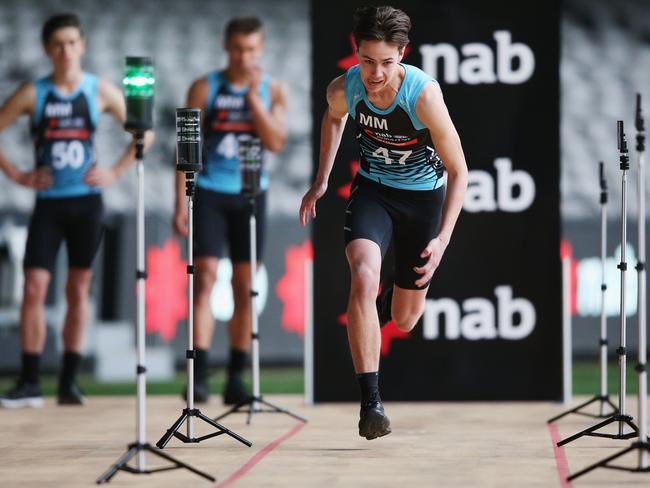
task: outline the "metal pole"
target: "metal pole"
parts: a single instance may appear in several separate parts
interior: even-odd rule
[[[607,241],[607,223],[606,214],[607,192],[606,181],[604,177],[604,163],[600,162],[600,178],[601,196],[600,200],[601,206],[601,300],[600,323],[600,394],[601,398],[600,405],[600,416],[606,416],[605,402],[601,399],[608,397],[607,358],[608,347],[607,334],[606,297],[607,284],[606,281],[606,263]]]
[[[563,319],[562,323],[563,337],[563,404],[569,404],[572,399],[572,332],[569,293],[570,273],[570,267],[571,263],[569,258],[562,258],[562,265],[563,293]]]
[[[250,204],[251,210],[249,222],[250,228],[250,258],[251,280],[251,322],[252,344],[252,368],[253,390],[253,400],[251,406],[252,411],[256,409],[255,399],[260,397],[259,342],[259,334],[257,308],[257,297],[258,293],[256,285],[257,266],[256,241],[256,209],[254,197],[251,197]]]
[[[646,259],[645,216],[645,181],[644,150],[645,136],[643,120],[641,113],[641,97],[637,95],[636,125],[637,133],[638,176],[637,183],[638,213],[638,262],[636,267],[638,280],[638,415],[639,438],[641,442],[647,442],[647,392],[646,349],[647,345],[646,328],[646,278],[645,263]],[[648,451],[644,449],[639,449],[639,468],[644,469],[648,468]]]
[[[313,377],[314,371],[313,362],[314,364],[313,349],[313,261],[310,257],[305,260],[305,314],[304,347],[304,368],[305,404],[309,405],[313,405],[314,401],[314,390]]]
[[[188,211],[188,318],[187,335],[188,339],[187,376],[187,407],[190,411],[194,409],[194,379],[193,356],[189,351],[194,351],[193,340],[193,328],[194,324],[193,317],[193,221],[193,209],[194,175],[191,173],[186,173],[188,187],[187,195]],[[191,440],[193,437],[193,419],[192,415],[188,415],[187,420],[187,435]]]
[[[142,445],[146,443],[146,404],[146,389],[145,326],[145,232],[144,213],[144,167],[142,155],[142,148],[144,144],[143,135],[138,135],[136,145],[141,147],[135,149],[138,157],[136,167],[138,184],[137,199],[137,306],[136,335],[137,363],[136,373],[137,377],[137,396],[136,435],[138,444]],[[137,466],[139,471],[143,471],[147,468],[144,451],[138,451]]]
[[[620,270],[620,345],[618,350],[620,378],[619,383],[619,415],[626,416],[626,302],[626,271],[627,267],[626,258],[627,230],[627,171],[629,167],[628,162],[626,145],[624,141],[623,124],[620,120],[618,123],[619,133],[619,149],[621,153],[621,168],[622,172],[621,193],[621,240],[620,263],[618,267]],[[621,420],[619,423],[619,435],[624,435],[624,430],[625,422]]]

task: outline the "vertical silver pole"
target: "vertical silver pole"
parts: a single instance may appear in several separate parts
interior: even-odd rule
[[[136,333],[137,365],[137,437],[138,445],[146,444],[146,435],[145,431],[146,421],[145,415],[146,411],[146,402],[145,337],[145,280],[143,274],[145,270],[145,254],[144,199],[144,169],[143,160],[139,157],[136,168],[138,184],[137,199],[137,268],[138,272],[137,281],[137,310]],[[137,462],[139,471],[145,471],[146,465],[144,451],[139,450]],[[137,143],[144,143],[140,139]]]
[[[606,294],[607,287],[606,278],[607,234],[607,229],[606,208],[607,196],[603,170],[604,172],[603,163],[600,163],[601,177],[601,276],[601,300],[600,323],[600,394],[601,398],[600,405],[600,416],[606,416],[605,402],[601,399],[608,397],[607,358],[608,349],[607,340]]]
[[[572,329],[570,307],[570,265],[571,263],[569,258],[562,258],[562,265],[563,299],[563,319],[562,324],[563,340],[562,344],[563,352],[563,404],[569,404],[572,400]]]
[[[187,328],[188,346],[188,351],[193,351],[193,329],[194,325],[193,316],[193,271],[189,272],[193,266],[193,196],[189,194],[187,198],[188,206],[188,300],[188,323]],[[190,411],[194,409],[194,388],[193,357],[187,357],[187,407]],[[193,416],[187,415],[187,435],[191,440],[193,437]],[[186,177],[192,177],[194,176],[186,173]]]
[[[637,183],[638,197],[638,263],[637,269],[638,277],[638,363],[640,367],[638,377],[638,416],[639,438],[642,442],[647,442],[647,394],[646,349],[647,345],[646,330],[646,274],[645,270],[646,252],[645,247],[646,243],[645,234],[645,179],[644,156],[643,151],[638,151],[638,179]],[[639,466],[642,470],[648,467],[648,451],[644,449],[639,449]]]
[[[313,350],[313,261],[309,258],[305,260],[305,315],[304,338],[304,382],[305,398],[304,400],[306,405],[313,405],[314,401],[314,380],[313,376],[314,372],[313,365],[314,363]]]
[[[251,197],[251,213],[249,221],[250,229],[250,258],[251,280],[251,321],[252,343],[252,368],[253,390],[253,400],[250,407],[252,412],[256,409],[255,398],[260,398],[259,344],[259,335],[257,305],[257,288],[256,284],[257,266],[256,243],[256,227],[255,204],[253,197]]]
[[[622,173],[621,212],[621,241],[620,262],[619,266],[620,270],[620,350],[618,355],[619,359],[619,370],[620,374],[619,387],[619,415],[626,416],[626,310],[625,292],[626,284],[626,254],[627,232],[627,170],[623,169]],[[619,421],[619,435],[624,435],[624,426],[626,425],[624,421]]]

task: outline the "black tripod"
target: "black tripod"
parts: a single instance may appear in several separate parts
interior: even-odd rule
[[[629,160],[622,120],[618,122],[618,145],[620,153],[620,168],[622,172],[621,217],[621,261],[618,266],[621,276],[620,303],[620,346],[617,350],[619,361],[620,380],[619,387],[619,404],[618,411],[602,422],[569,437],[557,443],[558,447],[564,445],[584,436],[604,437],[614,439],[629,439],[638,436],[638,428],[632,421],[632,417],[626,414],[626,347],[625,276],[627,265],[625,260],[627,239],[627,172],[629,168]],[[618,433],[613,434],[596,431],[618,421]],[[626,425],[633,431],[625,432]]]
[[[604,174],[604,162],[599,162],[599,173],[601,216],[600,238],[601,248],[601,274],[602,278],[601,287],[600,335],[599,343],[600,353],[600,392],[589,400],[554,417],[548,420],[547,423],[552,423],[570,414],[576,414],[596,418],[608,418],[613,414],[618,412],[618,408],[609,398],[607,383],[607,349],[608,345],[607,334],[607,327],[606,308],[605,304],[607,285],[605,280],[606,272],[606,249],[607,237],[606,206],[608,198],[607,187],[607,183]],[[583,409],[595,403],[598,403],[598,413],[584,412]]]
[[[108,483],[119,470],[135,474],[149,474],[157,472],[184,468],[211,481],[216,481],[213,477],[186,464],[153,447],[146,442],[145,421],[146,378],[145,355],[145,281],[146,277],[145,264],[144,219],[144,198],[143,131],[138,131],[135,136],[138,184],[137,201],[137,266],[136,275],[138,292],[137,297],[136,345],[137,351],[137,416],[136,421],[137,441],[128,445],[127,450],[111,467],[96,480],[97,484]],[[145,451],[171,462],[172,466],[150,469],[146,469]],[[137,456],[137,467],[128,466],[129,461]]]
[[[650,443],[647,436],[647,391],[646,350],[647,345],[646,334],[646,301],[645,248],[645,176],[644,159],[645,141],[644,122],[641,109],[641,95],[637,94],[636,116],[638,167],[637,196],[638,202],[638,250],[639,256],[636,268],[638,280],[638,364],[636,368],[638,375],[639,440],[622,450],[572,475],[567,479],[571,480],[583,475],[599,467],[634,472],[650,472]],[[627,467],[611,465],[609,463],[633,451],[638,451],[638,463],[636,467]]]
[[[241,173],[242,194],[248,198],[250,213],[249,213],[251,286],[250,296],[251,302],[252,360],[253,393],[249,398],[235,405],[214,420],[219,420],[233,413],[247,413],[247,424],[250,424],[252,417],[254,413],[283,413],[303,422],[308,420],[265,400],[260,393],[259,354],[259,332],[256,302],[258,294],[255,284],[257,261],[256,205],[256,197],[261,193],[260,182],[262,163],[262,148],[260,139],[245,135],[238,138]],[[259,408],[260,404],[268,408]]]
[[[199,109],[187,108],[178,108],[176,112],[177,136],[177,170],[185,173],[186,191],[188,206],[188,264],[187,268],[188,282],[188,348],[186,352],[187,366],[187,407],[183,410],[181,415],[156,444],[160,449],[164,448],[171,438],[175,437],[185,443],[197,443],[216,436],[226,434],[249,447],[252,443],[204,414],[198,409],[194,407],[194,378],[193,361],[196,355],[193,345],[193,277],[194,270],[193,263],[193,200],[195,188],[195,173],[201,170],[201,158],[200,136],[201,126]],[[199,437],[194,437],[193,422],[195,418],[203,421],[216,429],[216,431]],[[187,428],[186,435],[178,431],[186,421]]]

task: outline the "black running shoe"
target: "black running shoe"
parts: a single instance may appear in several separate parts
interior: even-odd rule
[[[236,405],[244,402],[251,397],[250,393],[247,390],[241,377],[233,375],[228,377],[224,390],[223,399],[225,405]]]
[[[76,384],[73,383],[69,385],[59,385],[57,397],[57,401],[58,405],[84,405],[88,402],[86,398],[80,391]]]
[[[391,433],[390,423],[389,419],[385,414],[383,405],[381,401],[371,401],[361,407],[360,411],[359,430],[359,435],[369,440],[384,436]]]
[[[194,386],[194,403],[203,404],[208,403],[209,399],[209,389],[207,381],[203,382],[195,381]],[[182,397],[186,402],[187,396],[187,387],[185,387],[182,393]]]
[[[41,408],[43,405],[43,399],[40,384],[36,383],[27,383],[19,380],[14,387],[5,394],[0,396],[0,407],[7,408],[23,408],[27,407],[36,408]]]
[[[376,303],[380,327],[382,327],[386,324],[392,320],[391,309],[392,303],[393,289],[392,285],[383,288],[381,293],[377,296]]]

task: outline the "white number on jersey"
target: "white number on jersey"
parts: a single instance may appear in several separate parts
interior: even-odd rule
[[[223,138],[217,147],[217,153],[222,156],[228,159],[237,158],[239,154],[238,155],[239,147],[237,137],[232,133],[228,133]]]
[[[74,169],[78,169],[83,165],[85,157],[83,144],[79,141],[61,141],[55,142],[52,146],[52,155],[53,159],[52,164],[54,169],[60,170],[68,166]]]
[[[378,147],[372,154],[373,156],[384,159],[385,163],[389,165],[393,163],[395,159],[391,159],[390,155],[390,151],[386,148],[382,147]],[[399,164],[405,165],[408,158],[412,153],[412,150],[403,151],[397,150],[393,150],[392,152],[400,156],[398,160]]]

